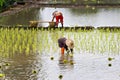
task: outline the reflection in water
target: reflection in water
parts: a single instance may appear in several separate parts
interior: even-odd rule
[[[52,13],[56,10],[61,11],[63,13],[64,17],[64,26],[70,26],[68,27],[75,26],[92,26],[96,27],[105,26],[118,26],[120,25],[119,21],[120,17],[120,8],[114,8],[116,7],[112,8],[111,7],[105,8],[100,8],[85,6],[87,7],[81,8],[43,8],[45,7],[38,9],[40,8],[34,8],[22,11],[19,13],[15,15],[5,16],[7,17],[1,17],[0,22],[1,24],[14,25],[19,24],[28,25],[29,23],[29,21],[34,20],[47,21],[51,21],[52,19]],[[45,27],[46,27],[50,24],[46,23],[40,23],[39,26],[41,26],[41,25]]]
[[[81,8],[83,9],[79,8],[81,9],[77,8],[46,8],[42,11],[40,13],[42,17],[43,22],[45,20],[50,20],[52,19],[52,15],[51,15],[53,11],[57,10],[62,12],[64,16],[64,26],[77,26],[75,25],[84,26],[92,26],[96,27],[105,26],[119,26],[120,24],[118,19],[120,19],[117,17],[120,17],[120,14],[117,13],[120,12],[120,8],[97,8],[91,7],[93,8]],[[43,24],[43,26],[48,26],[45,24]]]
[[[5,75],[5,79],[12,80],[37,80],[40,76],[40,79],[44,80],[47,76],[43,66],[44,66],[45,62],[44,64],[44,59],[43,59],[41,54],[27,54],[27,55],[23,53],[24,54],[16,54],[12,57],[9,57],[11,58],[5,60],[5,62],[9,63],[9,66],[1,66],[3,67],[2,71],[3,71]],[[38,78],[38,74],[40,74],[39,76]],[[3,65],[6,63],[1,64]]]
[[[24,10],[19,13],[8,16],[2,17],[2,20],[0,20],[0,23],[4,25],[4,24],[7,25],[18,25],[19,24],[24,25],[28,25],[30,20],[38,20],[39,19],[38,12],[39,14],[39,9],[37,8],[34,8],[30,9]]]
[[[11,65],[7,67],[9,68],[3,70],[6,75],[6,78],[12,80],[10,79],[19,80],[26,80],[30,79],[32,73],[32,69],[35,67],[34,60],[34,56],[32,55],[18,54],[15,55],[11,58],[6,61],[7,62]]]
[[[1,61],[0,65],[2,65],[2,68],[0,68],[0,72],[4,73],[5,74],[5,78],[9,80],[58,80],[58,77],[61,73],[63,76],[63,80],[79,80],[77,79],[85,80],[89,80],[91,77],[91,80],[95,80],[101,77],[104,79],[110,80],[119,79],[120,77],[118,76],[120,71],[119,57],[120,51],[119,49],[120,45],[120,32],[116,30],[116,32],[112,32],[106,31],[107,32],[97,30],[91,31],[84,31],[78,30],[77,32],[75,31],[61,31],[58,30],[54,31],[50,30],[52,31],[32,30],[34,31],[28,30],[6,30],[3,29],[0,31],[1,35],[0,39],[1,39],[0,43],[1,47],[0,53],[1,57],[0,59]],[[59,54],[58,45],[57,41],[59,37],[65,37],[74,40],[75,44],[74,56],[70,57],[69,55],[61,56]],[[21,38],[23,43],[24,41],[29,45],[35,45],[33,49],[35,48],[35,52],[31,53],[27,52],[21,53],[18,52],[18,47],[22,45],[21,42]],[[108,66],[108,59],[107,61],[108,56],[110,56],[114,57],[114,60],[112,61],[113,65],[110,69]],[[17,51],[13,53],[8,49],[14,49],[13,47],[9,48],[9,46],[14,44],[15,45],[17,45],[15,47]],[[68,63],[72,60],[74,62],[75,60],[75,64],[72,64]],[[12,35],[16,33],[18,35],[20,35],[18,40],[18,36],[14,36]],[[54,60],[49,59],[52,55],[54,58]],[[9,66],[3,65],[7,63],[11,64]],[[21,34],[26,34],[27,36],[27,41],[24,35]],[[11,38],[15,42],[11,44]],[[28,49],[30,48],[25,45],[23,46],[27,47]],[[9,34],[9,36],[5,36]],[[35,43],[32,41],[36,41]],[[15,43],[16,40],[17,43]],[[37,44],[37,45],[34,44],[38,43]],[[4,44],[2,43],[5,42]]]
[[[73,65],[73,54],[71,57],[71,55],[66,53],[65,55],[61,55],[59,60],[59,64],[69,64]]]
[[[61,70],[70,69],[70,70],[74,68],[74,63],[73,56],[70,56],[70,54],[64,54],[66,55],[61,55],[59,59],[59,66]]]
[[[87,15],[95,14],[100,10],[98,8],[94,7],[90,7],[86,8],[88,7],[84,8],[85,7],[81,8],[70,8],[69,10],[72,15],[78,16],[82,15],[80,16],[84,15],[82,14]]]

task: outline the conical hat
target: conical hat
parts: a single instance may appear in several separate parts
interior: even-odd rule
[[[74,43],[73,40],[67,39],[66,41],[66,45],[71,49],[75,48],[74,47]]]

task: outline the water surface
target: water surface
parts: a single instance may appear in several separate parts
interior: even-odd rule
[[[0,49],[1,47],[0,54],[0,66],[1,66],[0,70],[0,74],[5,74],[5,77],[0,77],[1,79],[3,78],[9,80],[60,80],[58,75],[63,75],[63,79],[61,80],[80,80],[78,79],[85,80],[119,80],[120,78],[120,73],[119,75],[120,70],[119,65],[120,67],[120,62],[119,64],[120,58],[120,49],[119,51],[120,43],[120,35],[119,31],[113,32],[106,31],[108,32],[106,32],[97,30],[91,31],[83,31],[79,30],[78,32],[74,31],[58,31],[60,30],[52,31],[32,30],[25,30],[11,29],[9,30],[5,29],[1,29],[0,32],[0,40],[1,38],[0,45]],[[67,63],[63,64],[60,64],[60,60],[62,60],[61,56],[60,55],[60,49],[58,46],[57,39],[61,37],[65,37],[68,38],[73,39],[75,43],[74,54],[72,60],[74,64]],[[112,61],[108,61],[108,57],[113,58]],[[55,59],[51,60],[51,58],[52,57]],[[32,53],[31,49],[32,50],[34,51]],[[107,65],[111,64],[111,66]]]
[[[117,8],[113,7],[115,8],[110,7],[106,8],[100,8],[85,6],[87,7],[81,8],[46,8],[48,7],[38,8],[37,9],[35,8],[26,10],[19,13],[4,17],[1,17],[0,23],[4,25],[15,25],[20,24],[25,25],[29,25],[29,21],[33,20],[42,21],[51,21],[52,19],[52,13],[57,10],[62,12],[64,17],[64,26],[68,27],[69,25],[69,27],[78,26],[92,26],[97,27],[106,26],[110,27],[108,26],[118,26],[119,28],[120,24],[119,22],[120,18],[120,8]],[[41,23],[37,26],[42,26],[46,27],[50,25],[47,23]],[[59,27],[61,26],[59,23]]]

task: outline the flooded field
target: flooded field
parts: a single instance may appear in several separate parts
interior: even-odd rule
[[[102,7],[100,8],[87,6],[86,7],[76,8],[77,7],[73,8],[57,8],[45,7],[35,8],[24,10],[16,14],[11,15],[2,17],[1,15],[0,24],[3,25],[14,25],[12,26],[19,25],[27,25],[27,26],[29,25],[29,21],[35,20],[36,21],[51,21],[52,19],[52,13],[57,10],[62,12],[64,17],[64,26],[66,27],[83,26],[92,26],[97,27],[106,26],[110,27],[108,26],[118,26],[118,28],[120,24],[119,22],[120,16],[119,12],[120,14],[120,8],[118,7]],[[49,24],[47,23],[41,23],[37,26],[42,27],[40,26],[44,27],[48,27]],[[60,24],[59,26],[61,26]]]
[[[80,29],[76,31],[74,30],[67,30],[65,31],[64,29],[60,31],[59,29],[57,30],[42,30],[30,29],[26,30],[22,29],[7,29],[1,28],[0,31],[0,60],[0,79],[7,80],[79,80],[77,79],[86,80],[119,80],[120,78],[120,67],[119,69],[120,63],[119,64],[120,57],[120,32],[119,30],[115,30],[114,32],[107,30],[108,31],[100,30],[93,30],[89,31]],[[57,39],[61,37],[66,37],[74,40],[75,43],[74,54],[72,59],[73,63],[68,63],[66,62],[62,64],[61,65],[59,61],[63,59],[65,56],[61,57],[60,54],[60,50],[58,46]]]
[[[120,7],[115,6],[115,4],[119,4],[120,2],[119,0],[64,0],[41,0],[40,4],[41,3],[46,4],[69,4],[73,5],[80,4],[84,4],[84,7],[71,6],[67,7],[66,6],[60,7],[41,7],[28,8],[21,10],[19,13],[15,12],[11,12],[15,14],[11,14],[9,13],[4,16],[0,16],[0,80],[120,80],[120,67],[119,69],[120,63],[120,31],[116,28],[113,30],[109,30],[110,28],[105,30],[99,29],[99,31],[97,27],[119,27],[120,25]],[[68,29],[62,28],[63,29],[58,28],[54,29],[46,29],[40,28],[42,29],[34,28],[29,29],[17,28],[3,28],[3,26],[17,26],[24,27],[22,26],[28,27],[29,23],[29,21],[51,21],[52,19],[52,13],[57,10],[63,12],[64,20],[64,27],[72,27],[81,26],[83,27],[87,26],[91,26],[95,27],[93,31],[93,29],[85,30],[87,29],[80,29],[80,28],[76,30],[72,29]],[[64,37],[72,39],[74,41],[75,45],[73,53],[74,53],[72,57],[69,53],[69,55],[67,55],[65,50],[65,55],[63,56],[60,55],[60,49],[58,46],[58,38],[61,38],[59,37]],[[48,27],[48,23],[40,23],[39,22],[38,27]],[[113,3],[114,7],[110,6],[102,7],[103,4],[109,5]],[[88,4],[95,4],[99,5],[99,7],[93,6],[89,6]],[[11,8],[12,10],[15,8]],[[59,27],[61,27],[60,24]]]

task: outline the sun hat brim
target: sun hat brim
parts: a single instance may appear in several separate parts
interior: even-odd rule
[[[75,48],[74,47],[74,43],[73,40],[69,39],[66,40],[66,45],[71,49]]]

